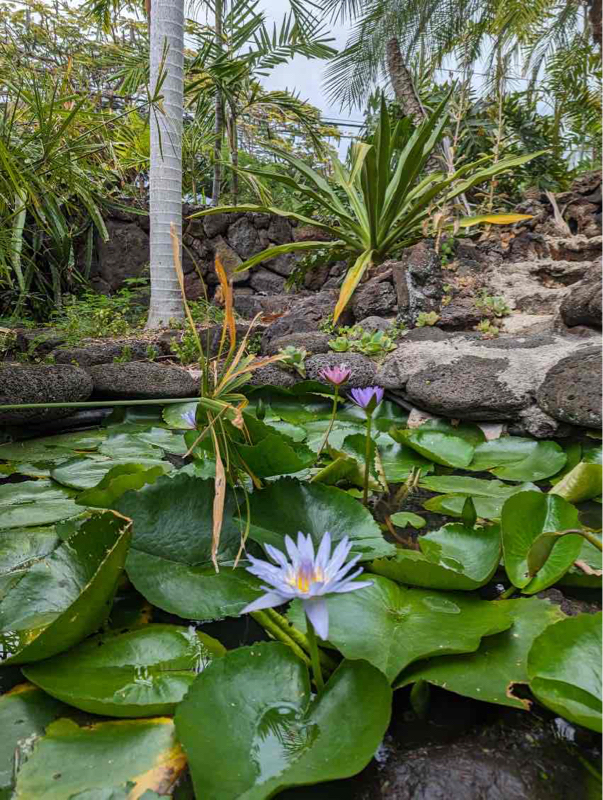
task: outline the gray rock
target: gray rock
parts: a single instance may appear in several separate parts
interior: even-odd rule
[[[536,395],[537,402],[541,409],[554,418],[571,424],[596,429],[601,427],[602,421],[601,407],[602,399],[601,385],[602,379],[601,356],[601,347],[591,346],[586,349],[582,349],[558,361],[546,374]]]
[[[249,282],[252,288],[257,291],[268,294],[276,294],[284,290],[285,278],[263,267],[252,268]]]
[[[397,296],[398,312],[398,318],[408,325],[414,325],[420,313],[439,312],[443,295],[442,271],[439,257],[431,241],[424,240],[405,250],[399,262],[387,262],[382,266],[391,266],[394,284]]]
[[[30,356],[41,356],[46,355],[65,343],[66,337],[62,334],[58,333],[51,329],[47,328],[39,329],[15,329],[16,336],[15,345],[17,350]]]
[[[219,257],[222,265],[234,284],[245,282],[249,280],[249,275],[248,271],[237,273],[235,272],[236,268],[242,264],[242,261],[238,254],[234,251],[222,236],[217,236],[212,242],[214,249],[215,256]]]
[[[308,380],[320,380],[320,371],[326,368],[330,368],[344,364],[351,370],[350,381],[345,385],[352,388],[376,385],[377,366],[370,358],[361,354],[351,353],[330,353],[314,355],[306,360],[306,369]]]
[[[513,435],[526,436],[526,435],[541,439],[560,438],[570,435],[572,431],[570,426],[553,418],[536,405],[532,405],[520,411],[515,422],[508,427],[508,432]]]
[[[264,352],[267,355],[273,355],[279,352],[280,349],[292,346],[299,348],[304,348],[310,354],[332,353],[329,342],[333,337],[331,335],[319,332],[295,333],[271,340]]]
[[[440,314],[440,319],[437,324],[441,329],[452,331],[474,329],[477,324],[483,319],[489,317],[486,312],[477,308],[473,300],[467,298],[457,299],[452,300],[448,305],[442,306]]]
[[[315,332],[319,329],[320,323],[327,319],[334,309],[339,295],[336,291],[324,291],[296,301],[290,311],[269,326],[264,335],[263,347],[267,348],[271,340],[293,333],[299,333],[309,331]],[[339,319],[342,325],[350,324],[352,318],[351,312],[345,310]]]
[[[379,316],[368,316],[357,323],[365,332],[388,331],[393,327],[392,322]]]
[[[227,235],[229,244],[242,259],[245,260],[262,251],[262,248],[257,231],[253,225],[246,217],[242,217],[229,226]]]
[[[591,270],[583,280],[573,285],[563,300],[560,307],[560,314],[565,324],[569,327],[580,325],[589,325],[601,328],[602,322],[602,286],[601,271],[598,267]]]
[[[553,259],[569,262],[592,262],[601,258],[602,237],[600,236],[589,238],[583,235],[575,235],[570,237],[548,237],[547,241],[550,254]]]
[[[269,270],[283,276],[288,277],[295,269],[298,259],[296,255],[292,253],[285,253],[262,263]]]
[[[357,288],[351,300],[351,306],[356,320],[362,319],[369,316],[383,316],[392,315],[395,313],[397,301],[396,293],[391,283],[385,280],[378,278],[372,278]]]
[[[573,354],[579,362],[582,354],[589,349],[588,343],[550,335],[519,337],[503,335],[496,339],[484,340],[477,334],[449,333],[443,339],[417,341],[410,338],[413,331],[403,337],[396,350],[386,357],[378,371],[377,382],[385,388],[401,393],[413,404],[432,413],[457,418],[472,420],[516,420],[521,418],[521,412],[533,405],[533,398],[551,368],[564,358]],[[564,422],[571,420],[560,417],[538,401],[544,412]]]
[[[80,402],[85,401],[90,397],[93,387],[91,378],[86,371],[75,366],[67,365],[29,365],[0,363],[0,405],[18,404]],[[74,410],[69,408],[62,409],[48,408],[17,411],[0,411],[0,424],[12,424],[17,425],[32,422],[40,422],[68,417]]]
[[[271,242],[278,244],[283,244],[291,242],[293,240],[292,233],[292,228],[289,222],[286,218],[276,215],[271,218],[268,228],[268,236]]]
[[[228,213],[219,213],[217,214],[209,215],[202,218],[205,232],[208,238],[212,239],[217,236],[224,233],[227,229],[230,223],[236,219],[236,216]]]
[[[449,335],[438,327],[430,326],[414,328],[405,332],[403,338],[404,342],[419,342],[444,341],[448,339]]]
[[[269,364],[254,370],[249,385],[256,386],[263,386],[268,385],[289,388],[295,385],[301,379],[298,375],[292,371],[284,369],[277,364]]]
[[[246,215],[248,219],[252,222],[257,229],[266,229],[269,225],[272,217],[269,213],[259,212],[248,212]]]
[[[106,223],[109,238],[107,242],[98,239],[96,263],[92,262],[91,281],[101,292],[113,292],[122,288],[126,279],[139,277],[143,270],[149,264],[149,236],[134,223],[121,222],[109,219]]]
[[[87,371],[93,382],[93,396],[117,399],[148,399],[196,397],[199,393],[199,382],[186,371],[177,367],[141,362],[120,364],[105,364],[88,367]]]
[[[55,362],[61,364],[73,364],[84,367],[100,364],[113,363],[115,359],[122,358],[133,361],[147,360],[160,354],[159,348],[151,342],[146,340],[115,341],[111,340],[103,342],[84,343],[79,347],[63,347],[53,351]]]

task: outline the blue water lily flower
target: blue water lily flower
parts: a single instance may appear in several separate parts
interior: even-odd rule
[[[245,613],[278,606],[294,599],[301,599],[306,614],[319,637],[324,640],[328,638],[328,613],[325,596],[331,594],[344,593],[371,586],[373,581],[360,582],[355,580],[364,570],[360,567],[350,574],[361,556],[356,556],[346,563],[352,544],[347,536],[341,540],[331,556],[331,538],[328,532],[324,534],[316,554],[311,536],[298,532],[297,544],[287,535],[284,541],[290,560],[278,549],[270,545],[265,545],[266,551],[275,564],[248,555],[251,566],[247,567],[247,571],[269,584],[262,587],[267,593],[250,604],[241,613]]]

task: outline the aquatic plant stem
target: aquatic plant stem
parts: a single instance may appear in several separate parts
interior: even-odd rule
[[[578,534],[585,538],[588,542],[599,550],[603,552],[603,543],[593,534],[588,531],[581,529],[568,529],[560,535]]]
[[[364,484],[363,493],[363,505],[368,506],[368,493],[370,472],[371,450],[371,444],[372,412],[365,411],[367,419],[366,424],[365,460]]]
[[[337,410],[339,394],[339,386],[335,385],[334,390],[333,405],[332,412],[329,424],[326,432],[322,442],[319,448],[316,458],[318,459],[326,445],[327,445],[329,436],[331,432],[335,421]]]
[[[295,627],[287,618],[280,614],[275,609],[271,608],[264,611],[272,620],[277,625],[306,652],[310,653],[310,644],[307,636]],[[339,664],[332,657],[319,648],[319,656],[323,669],[330,673],[336,669]]]
[[[262,627],[276,639],[288,645],[299,658],[309,667],[313,663],[300,646],[283,630],[275,623],[265,611],[252,611],[250,614]]]
[[[310,655],[316,688],[319,693],[324,690],[324,682],[321,669],[319,651],[316,636],[313,625],[306,614],[307,634],[308,641],[310,648]]]
[[[518,590],[514,585],[511,585],[503,592],[499,595],[498,599],[508,599],[514,595]]]

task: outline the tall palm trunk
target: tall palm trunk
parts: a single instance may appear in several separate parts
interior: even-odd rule
[[[221,168],[222,148],[222,143],[224,128],[224,102],[222,92],[220,88],[216,87],[215,101],[214,150],[213,156],[214,160],[213,175],[212,198],[212,205],[217,206],[220,200],[220,196],[222,172]],[[215,40],[218,49],[222,50],[222,31],[224,4],[224,0],[215,0],[214,6],[215,12]]]
[[[150,66],[151,90],[154,94],[160,74],[163,78],[159,93],[163,97],[162,110],[151,109],[150,190],[150,261],[151,297],[147,327],[152,328],[167,324],[170,319],[184,317],[183,303],[175,267],[170,227],[173,222],[180,241],[182,226],[182,165],[184,0],[153,0],[150,23],[151,31]]]

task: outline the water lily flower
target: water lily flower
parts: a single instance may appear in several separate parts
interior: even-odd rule
[[[289,559],[278,549],[270,545],[265,545],[266,552],[275,564],[248,555],[251,566],[247,567],[247,571],[269,584],[262,586],[266,593],[243,609],[243,613],[276,607],[294,599],[301,599],[307,618],[320,638],[327,639],[329,626],[327,605],[325,595],[345,593],[371,586],[373,581],[355,581],[363,570],[361,566],[350,574],[361,556],[356,556],[345,563],[353,545],[347,536],[339,542],[331,555],[331,538],[329,532],[325,533],[315,554],[311,536],[298,532],[297,545],[288,535],[284,540]]]
[[[352,401],[364,410],[367,414],[371,414],[382,401],[384,396],[384,388],[377,386],[371,386],[373,387],[359,388],[352,389],[350,393]]]
[[[182,420],[187,423],[190,428],[196,428],[197,424],[196,419],[197,406],[194,408],[190,408],[186,410],[186,411],[182,413]]]
[[[351,375],[351,370],[344,364],[337,365],[339,366],[325,368],[319,371],[319,377],[324,381],[331,384],[335,387],[339,387],[348,381]]]

